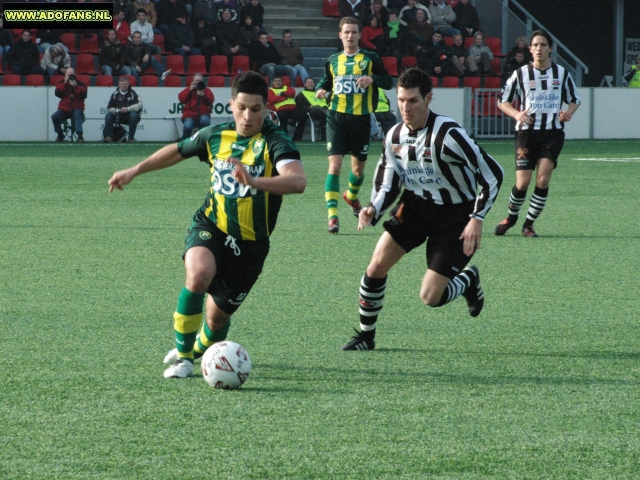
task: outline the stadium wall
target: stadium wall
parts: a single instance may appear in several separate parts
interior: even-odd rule
[[[582,88],[580,92],[582,99],[582,106],[574,118],[566,127],[567,138],[579,139],[586,138],[640,138],[640,124],[637,108],[640,103],[640,89],[606,88]],[[57,110],[59,99],[55,96],[53,87],[0,87],[0,141],[52,141],[56,137],[50,118],[52,113]],[[179,137],[182,131],[181,106],[177,99],[180,88],[137,87],[136,91],[142,98],[145,107],[135,138],[140,141],[152,141],[169,142]],[[470,89],[446,89],[435,89],[432,107],[435,112],[452,117],[470,129]],[[110,95],[115,89],[107,87],[90,87],[86,102],[84,132],[86,141],[101,141],[106,106]],[[217,123],[231,118],[228,102],[230,98],[230,88],[214,88],[215,101],[212,121]],[[395,91],[391,90],[388,94],[391,104],[396,105]]]

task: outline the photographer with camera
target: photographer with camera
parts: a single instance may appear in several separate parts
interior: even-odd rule
[[[121,124],[129,125],[127,142],[134,142],[136,129],[140,119],[140,113],[143,107],[142,101],[140,97],[131,87],[129,80],[125,76],[121,76],[118,81],[118,88],[111,96],[107,108],[108,111],[105,117],[105,123],[103,135],[105,143],[110,143],[119,140],[116,130],[120,130]]]
[[[72,123],[75,124],[75,131],[77,134],[79,143],[84,143],[83,132],[84,111],[85,107],[84,102],[87,96],[87,85],[76,79],[74,68],[67,68],[65,72],[65,77],[56,86],[55,91],[55,95],[61,99],[58,106],[58,110],[52,114],[51,118],[53,122],[54,129],[57,134],[56,142],[60,142],[64,141],[64,134],[61,126],[67,119],[72,118]]]
[[[184,106],[182,118],[183,126],[183,133],[181,140],[188,138],[192,134],[192,130],[197,127],[199,129],[206,127],[210,125],[210,116],[213,108],[214,96],[211,90],[205,86],[203,79],[203,74],[197,72],[193,77],[191,84],[178,95],[178,99]]]

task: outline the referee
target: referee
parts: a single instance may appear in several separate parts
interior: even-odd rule
[[[376,53],[359,49],[358,42],[361,35],[361,24],[356,18],[344,17],[339,22],[339,36],[342,42],[344,51],[331,56],[326,63],[325,70],[316,90],[316,98],[327,99],[329,106],[327,117],[327,145],[329,166],[325,184],[325,197],[328,213],[328,230],[332,235],[339,232],[339,223],[337,206],[340,195],[339,179],[343,156],[351,153],[351,169],[348,188],[342,196],[357,217],[361,209],[358,193],[364,179],[364,170],[369,148],[370,132],[370,114],[374,113],[378,102],[378,88],[391,89],[394,81],[385,68],[381,59]]]
[[[415,68],[403,71],[397,82],[398,105],[403,121],[392,128],[385,137],[382,154],[377,166],[370,204],[362,209],[359,217],[358,230],[377,222],[385,210],[402,194],[388,221],[382,223],[385,229],[376,246],[372,258],[360,283],[360,330],[341,350],[370,350],[374,348],[376,322],[384,301],[387,273],[406,253],[426,242],[427,269],[420,288],[420,297],[426,305],[437,307],[450,303],[461,295],[465,297],[471,317],[479,315],[485,303],[477,266],[466,266],[480,245],[483,219],[494,202],[503,179],[503,171],[499,164],[470,138],[464,129],[453,119],[430,112],[432,83],[427,73]]]
[[[563,67],[554,63],[549,59],[553,44],[551,36],[545,30],[535,30],[530,37],[530,49],[534,60],[514,72],[505,85],[498,107],[506,114],[516,119],[515,153],[516,157],[516,183],[511,192],[508,207],[508,216],[497,225],[494,231],[495,235],[503,235],[516,224],[520,209],[524,203],[533,172],[537,168],[535,188],[530,200],[529,208],[522,230],[522,237],[539,237],[532,225],[543,211],[548,197],[549,185],[551,176],[564,143],[564,122],[569,122],[580,104],[580,97],[575,84],[570,75]],[[516,109],[511,103],[518,97],[520,101],[521,110]],[[560,110],[563,104],[569,104],[565,111]]]

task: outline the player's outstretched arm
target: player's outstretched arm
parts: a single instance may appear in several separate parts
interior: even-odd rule
[[[176,164],[185,159],[178,150],[177,144],[171,144],[160,149],[143,161],[136,165],[127,169],[115,172],[108,182],[110,194],[115,189],[123,190],[124,186],[132,182],[135,177],[144,173],[169,167]]]
[[[236,158],[230,158],[229,161],[234,164],[235,168],[232,173],[236,181],[242,184],[279,195],[299,193],[303,193],[306,187],[307,180],[301,162],[297,161],[290,162],[278,169],[278,175],[274,177],[255,177],[250,174],[242,163]]]

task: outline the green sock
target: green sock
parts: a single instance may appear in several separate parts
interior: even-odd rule
[[[358,200],[359,191],[364,181],[364,174],[362,177],[358,177],[352,172],[350,172],[349,177],[349,184],[347,192],[347,198],[352,201]]]
[[[338,200],[340,196],[339,175],[327,174],[325,185],[325,196],[326,204],[328,212],[328,218],[338,217]]]
[[[231,324],[231,320],[230,318],[226,325],[218,331],[212,332],[208,326],[206,321],[203,322],[200,332],[194,347],[194,358],[200,358],[209,347],[215,343],[225,340],[227,336]]]
[[[178,304],[174,316],[174,329],[176,345],[180,358],[184,358],[193,362],[194,357],[193,352],[194,344],[198,330],[202,321],[203,309],[204,293],[200,294],[191,292],[184,286],[178,298]]]

